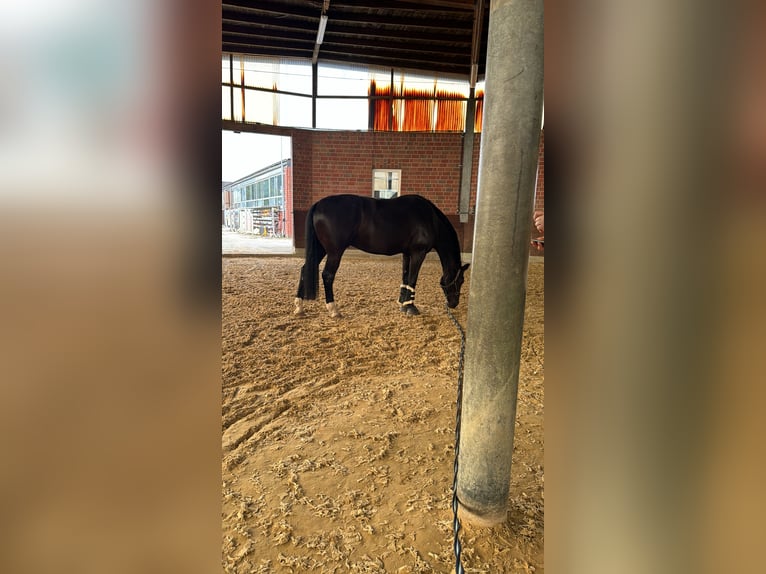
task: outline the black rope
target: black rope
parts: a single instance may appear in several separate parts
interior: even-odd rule
[[[463,380],[463,374],[465,347],[465,334],[463,329],[445,302],[445,308],[449,317],[458,330],[461,340],[458,367],[458,378],[456,408],[455,449],[452,504],[453,516],[453,528],[454,538],[453,545],[456,562],[455,563],[455,570],[456,574],[464,574],[464,569],[461,563],[461,556],[462,548],[459,535],[461,525],[458,515],[458,505],[459,503],[457,493],[458,469],[458,463],[460,439]]]

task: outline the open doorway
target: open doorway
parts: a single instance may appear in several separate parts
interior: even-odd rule
[[[222,254],[294,253],[293,207],[292,144],[290,136],[283,136],[222,130],[222,208],[221,213],[222,235]]]

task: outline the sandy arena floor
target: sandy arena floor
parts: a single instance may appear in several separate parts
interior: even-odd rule
[[[409,318],[399,311],[397,302],[401,272],[400,258],[344,258],[334,285],[343,319],[330,319],[322,301],[308,302],[303,319],[292,316],[292,306],[301,260],[289,257],[223,259],[222,371],[223,375],[223,564],[225,572],[320,572],[403,573],[454,572],[451,499],[456,385],[459,335],[444,311],[438,259],[429,257],[418,280],[417,303],[423,315]],[[467,572],[543,572],[544,476],[543,460],[544,266],[539,260],[530,263],[510,499],[506,524],[490,529],[462,528],[463,562]],[[465,327],[469,272],[456,316]]]

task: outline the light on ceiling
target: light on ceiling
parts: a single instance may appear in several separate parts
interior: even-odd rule
[[[320,20],[316,43],[318,45],[322,44],[327,23],[328,18],[326,14],[321,14]]]

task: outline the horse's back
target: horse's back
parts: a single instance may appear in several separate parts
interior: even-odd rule
[[[404,195],[390,199],[379,199],[351,194],[337,194],[322,198],[315,203],[316,209],[323,213],[342,213],[347,210],[355,211],[359,210],[368,215],[373,214],[400,214],[413,214],[419,217],[429,217],[430,213],[437,209],[431,201],[419,195]]]
[[[433,247],[435,236],[433,213],[433,205],[426,199],[416,195],[405,195],[396,198],[379,200],[372,199],[368,210],[365,214],[366,219],[359,229],[357,239],[359,248],[376,253],[391,254],[406,252],[410,253],[414,250],[428,251]]]
[[[429,200],[417,195],[406,195],[391,199],[379,199],[349,194],[339,194],[326,197],[315,203],[313,216],[314,223],[324,245],[331,249],[344,249],[350,245],[371,253],[391,255],[417,249],[431,250],[435,239],[434,216],[435,207]]]

